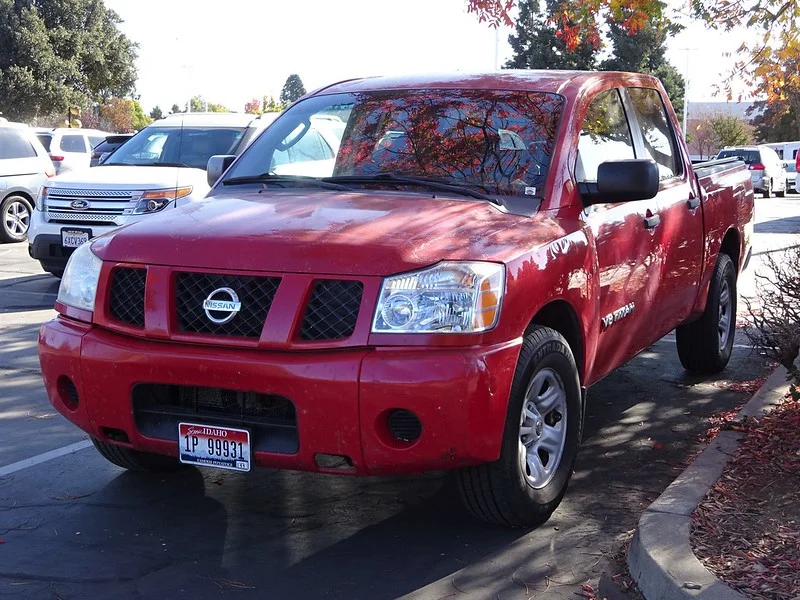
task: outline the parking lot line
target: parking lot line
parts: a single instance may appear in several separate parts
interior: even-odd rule
[[[71,444],[67,446],[46,452],[33,457],[22,460],[0,468],[0,478],[19,471],[81,450],[91,446],[92,442],[88,439],[83,441]]]

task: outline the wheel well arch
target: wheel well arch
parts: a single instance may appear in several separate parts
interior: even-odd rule
[[[33,209],[35,204],[35,200],[26,191],[22,190],[6,190],[5,191],[0,198],[0,202],[5,201],[8,197],[13,196],[19,196],[27,200]]]
[[[533,317],[526,328],[526,333],[535,326],[542,326],[551,328],[561,334],[566,340],[571,349],[578,369],[580,380],[584,380],[584,343],[582,331],[577,313],[570,303],[564,300],[553,300],[539,309]]]
[[[740,267],[741,247],[739,233],[734,229],[729,229],[726,233],[722,241],[719,252],[727,254],[731,259],[736,267],[737,273]]]

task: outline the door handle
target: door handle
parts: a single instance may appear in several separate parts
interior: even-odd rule
[[[700,204],[700,199],[698,198],[690,198],[687,202],[687,204],[688,208],[692,210],[697,208]]]
[[[646,229],[653,229],[660,224],[660,216],[657,214],[651,216],[644,219],[644,225]]]

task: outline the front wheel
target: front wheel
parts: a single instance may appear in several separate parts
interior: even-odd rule
[[[770,198],[772,194],[772,180],[768,181],[766,186],[762,194],[763,198]]]
[[[131,471],[156,473],[175,471],[186,466],[174,457],[139,451],[113,444],[107,443],[92,437],[92,442],[100,454],[111,463]]]
[[[18,242],[25,241],[30,224],[30,218],[32,213],[32,209],[31,205],[27,199],[21,196],[15,195],[11,195],[4,200],[0,206],[0,241],[5,242]]]
[[[458,470],[457,477],[461,497],[467,510],[479,519],[492,523],[515,527],[533,527],[544,523],[556,508],[565,494],[580,443],[582,422],[581,393],[577,367],[569,345],[559,333],[547,327],[535,327],[524,338],[511,390],[499,459],[494,462]]]
[[[709,292],[704,313],[699,320],[676,328],[676,341],[679,358],[685,369],[691,372],[709,374],[720,372],[727,366],[731,356],[735,334],[737,303],[736,270],[733,262],[727,254],[721,253],[718,258],[709,288]]]

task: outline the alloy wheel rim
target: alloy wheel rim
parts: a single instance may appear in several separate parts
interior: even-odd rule
[[[719,342],[719,350],[726,348],[730,334],[730,329],[732,318],[732,298],[730,288],[727,280],[724,280],[720,289],[719,302],[718,334]]]
[[[30,217],[30,212],[26,206],[20,201],[14,201],[9,204],[6,210],[5,219],[6,230],[12,235],[18,237],[23,235],[28,232]]]
[[[520,418],[518,456],[521,472],[528,484],[535,489],[542,489],[552,480],[560,463],[566,441],[567,421],[567,406],[566,391],[559,375],[553,369],[545,368],[536,373],[526,391]]]

